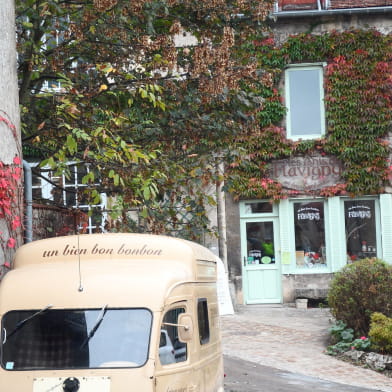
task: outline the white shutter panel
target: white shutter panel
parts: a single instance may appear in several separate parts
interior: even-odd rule
[[[338,197],[333,197],[328,200],[328,221],[326,229],[327,241],[327,264],[333,273],[339,270],[347,263],[346,248],[346,239],[344,219],[344,210],[342,207],[341,199]]]
[[[294,227],[293,223],[292,212],[290,208],[292,205],[288,199],[280,200],[279,207],[279,221],[280,241],[281,261],[285,253],[290,253],[290,265],[282,263],[282,274],[293,272],[295,269],[295,253],[293,253],[295,250],[295,244],[292,243],[293,234]]]
[[[392,265],[392,195],[388,194],[381,194],[380,197],[380,204],[381,226],[382,250],[382,254],[381,258]]]

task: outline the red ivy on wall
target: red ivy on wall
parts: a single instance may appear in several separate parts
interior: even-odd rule
[[[20,209],[19,200],[22,171],[22,162],[20,156],[15,156],[13,160],[13,164],[6,164],[0,160],[0,219],[4,221],[7,232],[0,232],[0,246],[5,259],[0,261],[1,265],[9,268],[11,264],[11,259],[7,259],[12,252],[9,252],[17,246],[17,234],[22,226],[21,218],[19,213]],[[15,126],[11,123],[9,119],[0,115],[0,122],[5,123],[7,127],[12,133],[15,140],[18,140]]]
[[[266,86],[259,91],[264,95],[264,110],[259,115],[260,127],[254,134],[241,136],[238,141],[246,152],[228,165],[227,189],[237,198],[267,198],[276,200],[301,193],[316,196],[328,197],[347,194],[357,196],[383,193],[392,176],[390,157],[391,149],[388,136],[392,119],[392,37],[373,30],[354,30],[341,33],[335,31],[319,35],[304,33],[289,37],[281,46],[262,45],[263,40],[254,40],[258,44],[247,48],[247,53],[252,52],[253,56],[257,57],[264,68],[269,67],[274,74],[277,87],[282,79],[283,70],[288,64],[314,63],[327,62],[325,77],[325,100],[327,132],[322,139],[293,141],[286,139],[284,129],[285,108],[282,102],[270,99],[276,95],[271,87],[269,96]],[[268,166],[272,160],[314,154],[323,156],[332,155],[339,159],[344,165],[342,177],[345,183],[327,187],[320,190],[304,190],[300,192],[282,188],[281,184],[269,180]]]

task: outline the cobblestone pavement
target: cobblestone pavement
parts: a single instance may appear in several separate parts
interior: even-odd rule
[[[371,370],[362,368],[339,360],[324,353],[329,337],[328,329],[331,324],[331,316],[328,309],[311,308],[307,309],[298,309],[294,307],[283,306],[246,305],[248,306],[238,306],[234,315],[221,316],[223,351],[224,355],[249,361],[263,365],[324,380],[365,388],[369,388],[369,391],[377,391],[392,392],[392,379]]]

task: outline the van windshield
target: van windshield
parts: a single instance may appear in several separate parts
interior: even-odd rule
[[[140,367],[147,361],[152,321],[152,313],[147,309],[140,308],[126,309],[110,309],[106,305],[99,309],[51,309],[51,305],[42,309],[10,311],[4,315],[2,320],[1,351],[1,366],[7,370],[60,369],[91,368]]]

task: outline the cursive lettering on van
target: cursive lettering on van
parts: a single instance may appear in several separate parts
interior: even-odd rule
[[[63,251],[63,255],[83,255],[87,254],[87,249],[80,248],[76,248],[78,247],[72,245],[72,246],[67,244],[64,249]]]
[[[160,256],[162,253],[162,249],[156,249],[150,248],[146,245],[141,246],[143,247],[131,248],[127,248],[126,244],[122,244],[119,249],[118,248],[117,254],[121,255],[125,255],[154,256]]]
[[[43,258],[52,257],[58,256],[59,253],[58,250],[44,250],[42,256]]]
[[[95,244],[91,251],[92,256],[93,255],[97,254],[102,255],[109,255],[113,254],[113,251],[115,251],[111,248],[100,247],[99,244]]]
[[[42,258],[51,259],[58,257],[65,256],[73,256],[90,255],[99,256],[116,255],[114,254],[125,256],[162,256],[163,250],[159,248],[150,247],[146,244],[135,246],[128,246],[125,242],[118,247],[111,248],[103,246],[96,242],[90,249],[77,247],[76,245],[66,244],[62,250],[52,249],[47,249],[43,250],[42,254]]]

